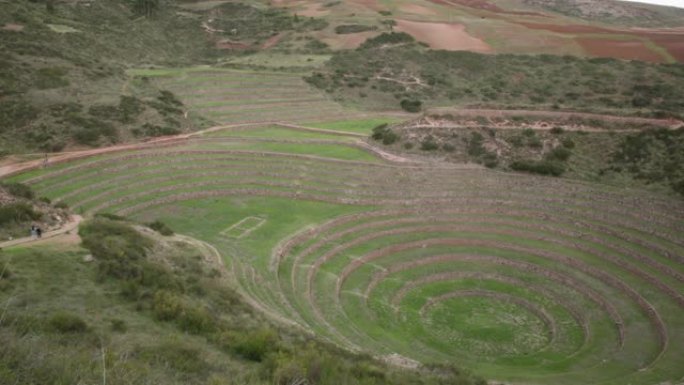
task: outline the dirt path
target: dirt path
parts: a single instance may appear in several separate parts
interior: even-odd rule
[[[224,129],[272,124],[292,128],[336,135],[358,136],[359,134],[333,130],[328,130],[298,125],[280,121],[264,121],[227,125],[221,125],[190,133],[161,137],[138,143],[134,143],[77,151],[48,154],[49,164],[53,164],[102,154],[134,150],[181,143],[193,137]],[[684,122],[674,119],[660,119],[593,114],[589,113],[550,111],[517,110],[466,109],[444,108],[432,108],[427,113],[438,114],[451,114],[461,116],[483,117],[534,116],[548,118],[570,118],[577,117],[585,119],[595,119],[618,123],[626,123],[649,124],[675,129],[684,126]],[[43,166],[43,157],[29,161],[7,164],[0,166],[0,178]],[[392,162],[403,163],[416,161],[388,153],[366,143],[360,145],[384,159]],[[383,116],[389,115],[408,118],[418,117],[414,114],[394,113],[382,113]]]
[[[590,120],[592,119],[615,123],[649,124],[659,126],[670,128],[676,128],[684,126],[684,122],[676,119],[662,119],[612,115],[591,113],[558,111],[530,110],[505,110],[483,109],[464,109],[445,107],[436,107],[428,110],[428,114],[451,114],[456,116],[479,117],[486,117],[490,118],[495,117],[530,116],[551,119],[557,119],[578,118]]]
[[[51,231],[45,232],[41,238],[29,237],[18,238],[10,241],[0,242],[0,249],[25,244],[42,244],[44,243],[62,241],[66,243],[77,243],[81,241],[77,234],[72,232],[76,230],[83,219],[80,215],[72,215],[69,221],[64,224],[59,228]]]

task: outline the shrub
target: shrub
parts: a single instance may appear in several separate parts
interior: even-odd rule
[[[390,33],[384,33],[376,37],[368,39],[359,47],[360,50],[367,49],[384,46],[385,45],[393,45],[410,43],[416,40],[410,35],[406,33],[402,32],[392,32]]]
[[[165,236],[170,236],[174,234],[173,230],[164,223],[158,220],[157,220],[147,225],[150,227],[150,228]]]
[[[180,342],[173,341],[171,342],[166,342],[158,346],[141,348],[137,353],[141,358],[157,366],[163,367],[166,370],[172,369],[177,370],[183,373],[199,374],[208,371],[210,367],[203,357],[202,351],[196,348],[192,347]]]
[[[81,333],[86,331],[88,327],[85,321],[79,317],[73,314],[64,312],[60,312],[54,314],[50,317],[48,322],[50,327],[56,331],[62,333]]]
[[[89,250],[98,263],[98,269],[101,277],[108,276],[121,279],[132,279],[139,278],[142,273],[142,266],[135,262],[146,258],[146,249],[152,245],[150,240],[125,223],[118,222],[101,218],[97,218],[80,225],[79,232],[83,246]]]
[[[340,25],[335,28],[335,34],[350,34],[355,33],[375,30],[377,28],[373,26],[362,25],[358,24],[351,24],[347,25]]]
[[[184,305],[180,297],[166,290],[158,290],[154,295],[152,309],[155,318],[162,321],[173,321],[179,316],[184,309]]]
[[[97,218],[103,218],[115,221],[125,221],[126,219],[125,217],[118,215],[110,213],[98,213],[94,215]]]
[[[562,147],[556,147],[545,156],[546,159],[552,161],[560,161],[562,162],[568,160],[572,154],[570,150],[565,147],[560,146]]]
[[[0,187],[2,187],[10,194],[18,198],[30,199],[34,199],[35,195],[32,189],[27,185],[20,183],[1,183]]]
[[[564,147],[568,149],[572,149],[575,147],[575,143],[572,139],[568,138],[565,138],[561,143],[563,146]]]
[[[550,131],[551,134],[558,135],[563,133],[564,131],[563,127],[555,126]]]
[[[381,140],[383,137],[388,125],[387,123],[383,123],[373,128],[372,133],[372,138],[376,140]]]
[[[262,329],[257,331],[253,331],[240,336],[235,342],[233,349],[234,352],[244,358],[249,360],[258,362],[263,361],[267,354],[278,349],[278,336],[272,329]]]
[[[563,174],[565,170],[564,164],[556,161],[542,161],[520,160],[511,162],[510,167],[511,169],[517,171],[521,171],[546,175],[559,176]]]
[[[26,203],[20,202],[5,205],[0,207],[0,225],[7,224],[12,222],[19,223],[27,221],[38,220],[42,217],[42,213],[35,211],[32,206]]]
[[[422,106],[422,102],[419,100],[402,99],[400,103],[401,108],[408,112],[416,113],[417,112],[421,111]]]
[[[523,146],[524,142],[524,140],[522,136],[518,135],[512,137],[508,140],[510,144],[514,147],[519,148]]]
[[[111,326],[111,330],[115,331],[116,332],[123,333],[127,331],[127,327],[126,322],[120,319],[112,319],[110,322]]]
[[[529,137],[528,140],[527,145],[532,148],[536,148],[538,149],[543,147],[543,144],[541,140],[537,137]]]
[[[472,132],[469,140],[468,141],[468,154],[473,157],[478,157],[482,155],[486,152],[485,148],[483,147],[484,137],[480,133],[476,132]]]
[[[383,144],[390,145],[396,142],[400,137],[389,128],[387,123],[378,125],[374,128],[371,135],[372,139],[379,141],[382,140]]]
[[[421,142],[421,150],[426,151],[433,151],[438,149],[439,147],[437,143],[431,138],[426,138],[425,140]]]

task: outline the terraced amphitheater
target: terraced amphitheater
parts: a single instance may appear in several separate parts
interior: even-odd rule
[[[499,172],[477,166],[390,160],[374,151],[353,132],[301,130],[279,126],[253,126],[214,132],[159,146],[106,154],[63,163],[13,176],[9,179],[30,184],[39,194],[65,203],[84,216],[106,211],[144,221],[160,219],[179,232],[206,241],[217,248],[245,296],[272,318],[299,326],[350,350],[367,352],[401,364],[451,362],[492,380],[524,384],[637,384],[680,383],[684,377],[684,203],[676,198],[578,181]],[[200,92],[195,106],[210,105]],[[215,81],[211,74],[203,85]]]

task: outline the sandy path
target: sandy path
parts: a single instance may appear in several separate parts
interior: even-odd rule
[[[49,154],[49,164],[53,164],[102,154],[150,148],[181,143],[193,137],[229,128],[245,127],[271,124],[286,127],[339,135],[351,133],[303,126],[280,121],[261,121],[257,122],[215,126],[195,132],[157,138],[143,142],[118,145],[107,147],[78,151]],[[549,118],[570,118],[597,119],[617,123],[626,123],[649,124],[675,129],[684,126],[684,122],[674,119],[660,119],[620,116],[574,112],[521,110],[467,109],[444,107],[428,109],[428,114],[450,114],[460,116],[470,116],[474,117],[483,116],[488,117],[531,116]],[[7,164],[0,166],[0,178],[43,166],[43,157],[33,160]],[[409,160],[385,152],[366,143],[360,145],[389,161],[403,163]],[[395,116],[409,119],[418,115],[401,113],[383,112],[383,116]]]
[[[58,241],[63,241],[67,243],[77,243],[81,241],[78,235],[71,232],[77,229],[83,218],[79,215],[72,215],[69,220],[59,228],[51,231],[45,232],[41,238],[29,237],[18,238],[10,241],[0,242],[0,249],[29,243],[36,244],[50,243]]]
[[[647,124],[671,128],[677,128],[684,125],[683,121],[675,119],[661,119],[611,115],[592,113],[556,111],[534,110],[506,110],[484,109],[464,109],[445,107],[437,107],[428,110],[428,114],[451,114],[457,116],[480,117],[499,117],[522,116],[527,116],[547,118],[551,119],[556,118],[571,118],[594,119],[616,123],[624,123]]]

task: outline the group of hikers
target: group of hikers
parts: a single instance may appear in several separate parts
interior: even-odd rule
[[[31,237],[36,238],[41,238],[43,232],[41,228],[35,225],[32,225],[30,231]]]

